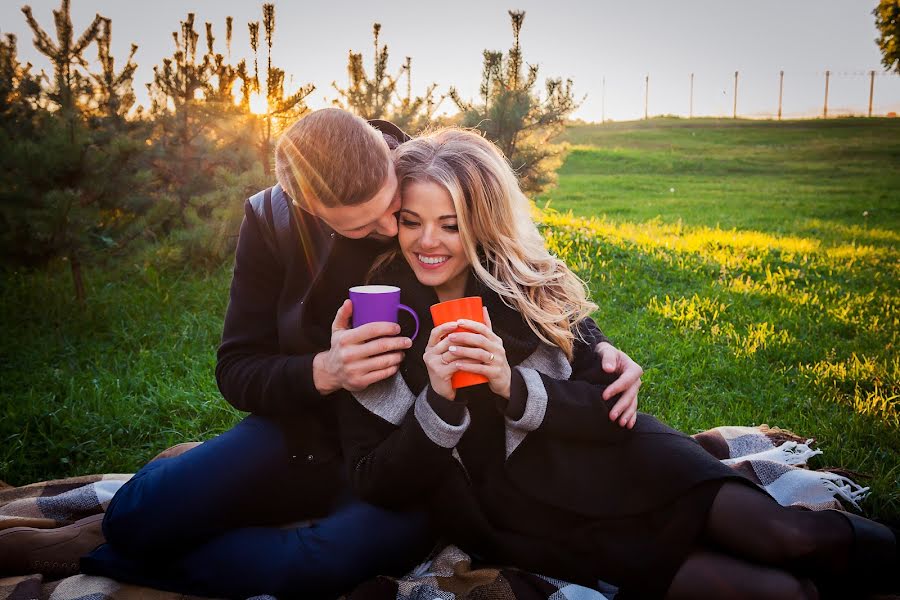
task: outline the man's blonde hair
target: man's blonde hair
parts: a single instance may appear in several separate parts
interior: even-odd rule
[[[571,360],[577,333],[576,325],[598,307],[587,298],[585,283],[569,269],[563,261],[550,254],[531,216],[530,203],[521,191],[510,165],[496,146],[476,133],[461,129],[447,128],[416,138],[401,145],[393,152],[401,194],[408,185],[418,182],[435,182],[449,193],[456,211],[459,232],[465,253],[478,279],[500,296],[504,303],[518,311],[529,326],[542,341],[560,347]]]
[[[278,140],[275,150],[275,171],[277,181],[298,206],[308,209],[315,200],[327,207],[359,205],[371,199],[385,185],[391,165],[390,151],[380,132],[359,117],[338,108],[329,108],[312,112],[292,125]]]

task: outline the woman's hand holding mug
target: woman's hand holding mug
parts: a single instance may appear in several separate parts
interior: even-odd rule
[[[507,359],[502,339],[493,332],[489,315],[486,306],[483,311],[485,323],[463,319],[458,320],[457,325],[469,331],[452,333],[448,337],[448,351],[460,371],[478,374],[485,377],[492,392],[506,399],[510,398],[511,380],[511,369]]]
[[[456,321],[450,321],[437,326],[432,330],[429,339],[423,358],[428,371],[431,387],[438,394],[450,400],[455,400],[456,390],[452,384],[452,378],[458,369],[457,363],[446,360],[446,356],[451,343],[449,336],[458,326]]]
[[[511,383],[511,369],[508,363],[501,338],[492,331],[490,318],[487,309],[483,308],[484,323],[465,319],[460,319],[437,326],[432,332],[424,357],[433,388],[436,392],[449,399],[455,399],[456,391],[452,383],[453,375],[458,372],[474,373],[483,376],[493,392],[509,400]],[[457,327],[467,330],[457,332]]]

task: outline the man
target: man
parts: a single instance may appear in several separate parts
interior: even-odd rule
[[[81,562],[83,570],[158,588],[210,595],[249,596],[267,593],[279,596],[334,597],[376,574],[400,574],[424,558],[433,542],[423,513],[394,513],[354,499],[343,473],[333,393],[339,390],[358,390],[395,373],[410,342],[395,323],[371,323],[351,330],[347,288],[362,281],[373,260],[397,232],[396,214],[400,201],[389,148],[408,139],[397,127],[379,120],[370,124],[342,110],[325,108],[295,123],[278,141],[275,160],[278,185],[247,201],[237,249],[231,292],[216,369],[217,382],[225,399],[238,409],[253,413],[234,428],[184,453],[149,463],[115,494],[102,523],[107,543]],[[633,425],[641,368],[604,340],[597,347],[606,371],[622,374],[606,393],[623,395],[611,413],[625,426]],[[77,524],[58,551],[83,554],[96,542],[96,528]],[[292,234],[285,245],[278,225],[289,221]],[[311,525],[296,521],[318,519]]]

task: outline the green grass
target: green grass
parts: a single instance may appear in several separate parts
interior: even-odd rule
[[[640,407],[689,433],[724,424],[780,426],[817,439],[825,453],[813,465],[843,467],[871,475],[872,495],[863,507],[872,515],[900,522],[900,366],[897,355],[900,242],[900,121],[858,119],[775,123],[661,119],[648,122],[573,127],[564,136],[574,147],[560,172],[559,187],[537,200],[558,211],[544,214],[549,246],[588,279],[603,330],[646,369]],[[209,275],[187,272],[158,272],[146,263],[123,262],[110,268],[87,270],[89,304],[85,311],[75,305],[65,264],[41,273],[2,274],[0,369],[0,478],[13,484],[86,473],[133,471],[163,448],[182,441],[208,438],[241,418],[217,393],[213,371],[230,278],[230,264]]]
[[[900,227],[900,119],[849,119],[822,121],[761,122],[757,121],[656,119],[645,122],[571,127],[562,138],[574,146],[559,174],[559,187],[541,198],[556,209],[571,210],[578,216],[604,215],[613,220],[643,221],[659,216],[664,222],[682,221],[686,224],[759,229],[764,231],[816,234],[819,228],[875,225],[896,233]]]
[[[74,301],[68,269],[63,265],[44,273],[4,273],[2,302],[3,320],[0,373],[0,479],[16,485],[44,479],[103,472],[133,472],[162,449],[179,442],[208,438],[238,421],[239,413],[222,400],[214,380],[215,355],[227,300],[230,265],[209,276],[189,272],[160,274],[152,266],[123,264],[107,271],[90,270],[86,273],[89,303],[83,311]]]

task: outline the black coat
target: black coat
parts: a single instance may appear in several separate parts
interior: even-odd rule
[[[402,419],[392,423],[373,411],[364,400],[345,393],[341,401],[341,430],[350,478],[362,499],[394,508],[427,505],[444,537],[473,554],[495,563],[510,564],[593,586],[598,579],[639,587],[638,576],[654,577],[654,571],[634,573],[635,565],[601,565],[609,545],[620,540],[608,539],[598,545],[592,533],[601,522],[605,531],[635,522],[647,531],[634,531],[634,540],[622,540],[623,547],[632,542],[636,556],[652,545],[659,518],[668,519],[665,511],[703,483],[738,478],[733,471],[704,451],[693,439],[641,413],[633,430],[622,428],[607,417],[614,400],[604,401],[601,395],[608,381],[594,357],[589,333],[587,342],[577,342],[569,379],[541,372],[539,386],[546,394],[546,410],[539,425],[507,456],[507,417],[517,395],[530,395],[521,382],[520,369],[514,369],[513,398],[508,404],[492,394],[486,384],[459,391],[456,403],[442,398],[430,389],[421,355],[424,341],[408,353],[402,374],[416,401]],[[539,346],[536,336],[525,326],[520,316],[470,276],[466,295],[481,295],[491,314],[495,332],[502,338],[511,367],[520,364]],[[469,414],[468,427],[454,445],[429,430],[426,404],[438,415],[449,415],[449,404],[456,409],[464,401]],[[427,339],[432,324],[427,307],[437,300],[432,290],[418,286],[408,275],[394,274],[403,290],[403,301],[417,310],[422,321],[420,338]],[[666,579],[681,556],[666,556],[658,560],[657,579]],[[697,535],[699,514],[679,536]],[[684,540],[686,549],[694,541]],[[635,559],[624,554],[622,561]]]

